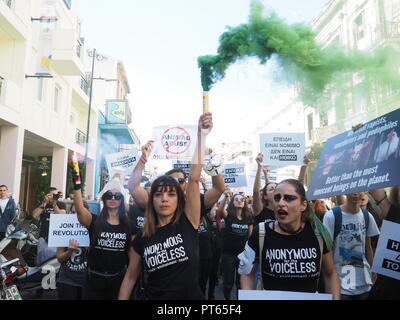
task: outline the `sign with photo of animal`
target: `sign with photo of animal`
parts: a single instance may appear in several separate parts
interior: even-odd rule
[[[397,110],[364,124],[363,127],[355,131],[352,130],[341,134],[330,139],[326,142],[325,146],[313,175],[307,194],[308,199],[312,200],[363,191],[371,190],[388,187],[400,184],[400,141],[399,137],[400,133],[400,109]]]

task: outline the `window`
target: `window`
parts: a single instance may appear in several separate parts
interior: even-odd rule
[[[53,107],[53,111],[58,113],[60,109],[61,99],[61,90],[62,90],[60,86],[56,84],[55,86],[54,93]]]
[[[43,78],[37,78],[36,81],[35,91],[36,93],[36,99],[41,102],[43,101]]]
[[[365,35],[364,15],[364,12],[361,12],[357,17],[354,22],[355,36],[356,41],[361,40]]]
[[[313,128],[314,130],[313,123],[313,115],[312,113],[307,116],[308,130],[308,140],[312,140],[313,134]]]

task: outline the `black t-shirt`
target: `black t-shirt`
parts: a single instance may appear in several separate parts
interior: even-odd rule
[[[145,210],[136,205],[132,205],[129,209],[128,216],[131,222],[132,228],[132,234],[134,235],[138,233],[144,226],[145,220],[144,215],[145,217]]]
[[[213,221],[210,220],[207,215],[207,217],[206,218],[208,223],[210,234],[211,232],[211,240],[212,250],[214,251],[223,249],[222,248],[222,232],[218,230],[217,222],[215,220]],[[222,219],[220,220],[224,222],[222,223],[225,223],[224,219]]]
[[[137,253],[142,256],[145,269],[148,273],[147,286],[147,298],[151,300],[200,300],[201,294],[198,283],[199,255],[199,237],[198,232],[183,213],[179,221],[176,225],[169,224],[156,229],[156,234],[149,238],[143,238],[141,230],[132,242],[132,246]]]
[[[87,249],[83,247],[78,247],[72,254],[65,262],[61,263],[58,282],[66,284],[73,286],[82,287],[84,282],[87,271]]]
[[[92,221],[89,228],[90,240],[91,245],[88,257],[88,265],[90,269],[101,272],[117,273],[127,266],[128,262],[128,256],[131,234],[130,232],[126,232],[121,224],[117,225],[112,225],[107,222],[102,226],[102,230],[97,238],[95,235],[95,223],[99,216],[92,214]]]
[[[200,221],[199,230],[198,228],[199,238],[199,258],[202,259],[211,259],[212,257],[212,236],[208,222],[204,217]]]
[[[222,232],[223,232],[223,248],[222,252],[224,253],[236,255],[240,254],[243,250],[248,239],[248,232],[249,228],[253,223],[252,217],[244,218],[240,220],[232,214],[228,214],[225,220],[225,227]]]
[[[43,237],[48,243],[49,228],[50,218],[50,214],[56,214],[52,205],[48,204],[44,209],[44,210],[40,216],[40,237]],[[57,201],[57,205],[59,209],[64,210],[66,210],[66,204],[60,201]]]
[[[258,215],[254,217],[254,226],[258,225],[260,222],[264,222],[267,220],[276,220],[274,213],[274,211],[269,209],[265,207]]]
[[[266,232],[264,242],[262,254],[263,258],[262,263],[262,273],[264,288],[266,290],[288,291],[301,292],[310,292],[315,293],[318,288],[318,282],[320,271],[320,263],[321,255],[318,240],[310,224],[306,223],[305,228],[298,234],[289,236],[280,234],[271,229],[272,223],[266,223],[265,228]],[[259,226],[256,226],[248,242],[249,246],[255,251],[256,259],[258,262],[259,250]],[[324,243],[324,254],[328,252],[325,242]]]
[[[378,277],[371,291],[371,298],[375,300],[400,300],[400,280],[399,280],[379,274],[378,273]],[[394,223],[400,223],[400,207],[392,205],[389,210],[386,219],[387,220]]]

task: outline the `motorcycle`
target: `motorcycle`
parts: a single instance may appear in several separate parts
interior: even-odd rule
[[[18,258],[19,267],[28,267],[25,273],[16,276],[14,280],[20,291],[35,291],[37,295],[41,295],[43,290],[56,289],[55,285],[60,265],[58,261],[54,250],[47,248],[47,244],[42,238],[38,239],[39,230],[32,220],[27,218],[24,212],[18,208],[16,216],[7,227],[5,238],[0,241],[0,262],[4,263],[12,259]]]
[[[13,266],[20,260],[17,258],[0,264],[0,280],[1,284],[0,291],[0,300],[22,300],[22,298],[17,287],[14,283],[16,278],[17,277],[25,273],[28,269],[28,267],[16,268]]]

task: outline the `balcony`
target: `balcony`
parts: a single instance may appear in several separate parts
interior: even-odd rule
[[[89,97],[90,91],[90,85],[88,81],[83,77],[81,77],[80,82],[80,87],[83,92]]]
[[[84,76],[84,66],[82,54],[83,50],[83,44],[79,41],[77,41],[76,36],[75,30],[71,29],[55,29],[53,37],[53,47],[52,68],[59,74],[65,76]]]
[[[24,4],[18,2],[14,0],[0,0],[0,15],[1,37],[2,39],[15,40],[27,40],[28,30],[26,23],[28,22],[29,8]]]
[[[78,129],[76,129],[75,138],[75,143],[79,145],[84,146],[86,144],[86,140],[87,138],[85,133]]]

